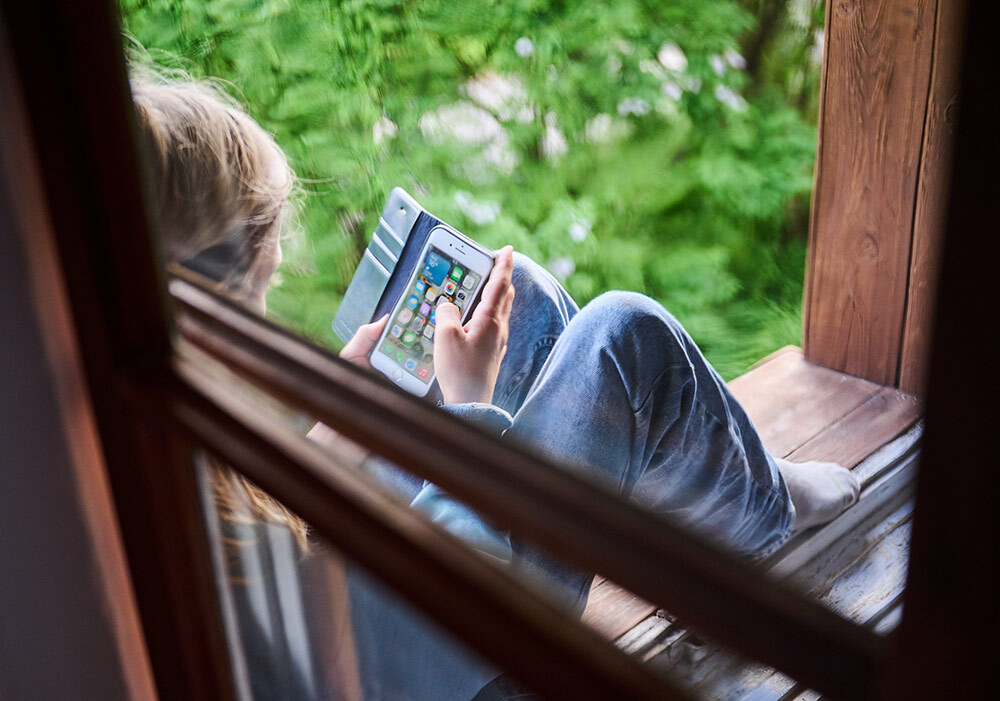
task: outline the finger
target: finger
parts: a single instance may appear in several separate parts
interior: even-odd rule
[[[497,313],[498,308],[511,284],[513,266],[512,247],[506,246],[498,252],[487,284],[483,291],[481,299],[474,316],[493,316]]]
[[[443,336],[461,336],[465,333],[461,325],[461,316],[458,307],[451,303],[443,302],[436,305],[436,324],[435,337],[438,341]]]
[[[374,322],[360,326],[351,339],[344,347],[340,355],[345,358],[351,358],[363,356],[367,356],[377,342],[388,320],[388,313],[380,319]]]

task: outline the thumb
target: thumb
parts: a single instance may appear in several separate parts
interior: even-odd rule
[[[436,336],[445,335],[464,335],[464,331],[461,327],[461,322],[460,313],[456,305],[446,302],[442,302],[436,306]]]
[[[381,319],[359,327],[350,341],[346,344],[341,352],[342,357],[348,358],[367,355],[372,349],[377,342],[387,322],[388,315],[384,315]]]

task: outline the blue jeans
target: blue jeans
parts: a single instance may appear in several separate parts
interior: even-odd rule
[[[641,507],[676,521],[734,553],[754,558],[769,554],[789,537],[794,513],[785,483],[743,410],[680,324],[659,304],[645,296],[626,292],[607,292],[580,309],[552,276],[530,259],[516,254],[514,274],[515,300],[511,316],[508,349],[499,374],[492,405],[469,404],[444,407],[451,412],[522,443]],[[386,606],[385,593],[366,581],[364,591],[352,592],[355,629],[367,698],[466,699],[495,674],[398,606]],[[372,462],[369,469],[432,520],[480,550],[506,563],[579,614],[585,605],[592,574],[573,570],[520,540],[494,528],[433,484],[421,483],[385,462]]]

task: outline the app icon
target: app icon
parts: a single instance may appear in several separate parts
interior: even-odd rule
[[[400,323],[405,324],[409,322],[413,317],[413,312],[408,309],[404,309],[400,314],[398,319]]]
[[[406,356],[405,352],[397,349],[395,352],[395,358],[397,363],[402,363]]]
[[[428,367],[422,365],[417,371],[417,376],[421,379],[427,379],[429,372]]]
[[[403,344],[408,346],[412,345],[415,341],[416,337],[414,333],[407,331],[403,335],[401,340]],[[402,351],[397,352],[397,359],[401,359],[399,357]]]
[[[448,295],[452,295],[455,291],[457,286],[455,282],[451,280],[447,280],[444,285],[444,293]]]
[[[383,348],[383,352],[391,357],[392,357],[394,353],[395,347],[391,342],[386,342]]]
[[[417,333],[419,333],[423,327],[425,320],[423,317],[415,316],[409,327]]]
[[[414,354],[419,355],[423,353],[424,349],[421,343],[417,342],[419,343],[415,343],[411,350]]]
[[[400,337],[402,333],[402,327],[397,324],[392,327],[391,331],[391,335],[396,338]]]
[[[444,280],[447,275],[450,268],[450,261],[435,252],[431,251],[428,255],[423,267],[422,276],[433,285],[440,285]]]
[[[417,280],[415,284],[415,290],[417,294],[421,294],[425,291],[427,286],[425,282],[421,280]]]
[[[423,330],[423,336],[428,339],[433,339],[435,326],[432,324],[428,324]]]
[[[451,272],[451,277],[455,282],[461,280],[464,271],[459,267],[457,265]]]
[[[435,324],[436,322],[436,308],[432,310],[429,319],[429,323],[431,324]]]
[[[463,291],[458,291],[456,295],[456,299],[461,301],[465,301],[467,298],[467,293]]]
[[[462,286],[467,289],[472,289],[475,285],[479,278],[476,274],[469,273],[462,282]]]
[[[431,307],[430,303],[425,302],[420,305],[419,311],[420,316],[426,316],[430,313]]]
[[[434,287],[428,287],[425,294],[425,299],[430,302],[432,302],[436,299],[438,292]]]
[[[424,355],[424,362],[430,365],[433,361],[433,355],[430,353],[428,353]]]
[[[406,302],[406,306],[412,309],[416,308],[419,303],[419,298],[415,295],[411,295]]]
[[[416,370],[417,362],[414,358],[410,358],[405,361],[405,366],[406,370],[411,371]]]

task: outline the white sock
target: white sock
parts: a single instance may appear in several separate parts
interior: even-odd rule
[[[793,527],[793,531],[798,531],[830,521],[856,502],[860,492],[860,483],[851,471],[835,463],[819,462],[792,463],[785,460],[775,458],[776,462],[788,488],[791,499],[796,511]]]

